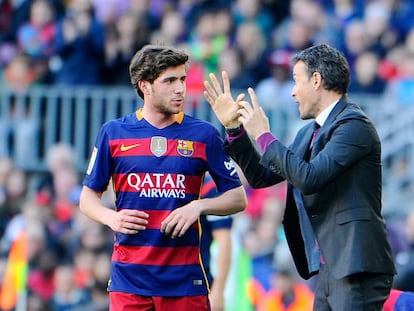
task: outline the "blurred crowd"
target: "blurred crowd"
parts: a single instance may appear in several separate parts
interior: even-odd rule
[[[187,80],[187,93],[189,105],[196,107],[202,99],[203,81],[209,72],[228,71],[234,89],[244,89],[249,86],[256,88],[259,100],[267,111],[272,113],[273,130],[284,140],[288,134],[285,123],[298,115],[290,93],[292,85],[289,62],[292,53],[317,43],[328,43],[344,52],[351,66],[352,78],[349,93],[365,93],[378,95],[381,99],[379,104],[383,117],[391,116],[401,110],[410,106],[414,99],[414,8],[411,0],[235,0],[167,0],[1,0],[0,5],[0,77],[3,83],[16,92],[23,92],[33,85],[95,85],[130,86],[128,67],[132,55],[146,43],[170,44],[187,50],[192,57]]]
[[[385,118],[414,104],[414,5],[411,0],[217,0],[213,1],[191,0],[0,0],[0,70],[2,83],[17,92],[23,92],[34,85],[130,85],[128,67],[132,55],[146,43],[170,44],[188,50],[192,58],[187,79],[187,101],[195,108],[202,99],[203,81],[209,72],[228,71],[233,89],[255,88],[261,105],[272,114],[273,130],[282,139],[289,139],[288,126],[282,124],[297,117],[297,108],[290,94],[292,87],[289,60],[292,53],[318,43],[328,43],[342,50],[350,63],[352,74],[350,93],[376,94],[382,98],[379,108]],[[6,273],[8,253],[22,231],[26,232],[29,248],[27,287],[27,311],[108,310],[106,288],[109,272],[112,232],[82,215],[77,207],[83,172],[77,172],[73,147],[59,142],[49,150],[47,157],[48,171],[34,180],[8,157],[0,158],[0,277]],[[280,224],[284,205],[284,185],[260,190],[253,190],[245,183],[249,198],[249,206],[245,212],[234,217],[235,242],[248,256],[251,273],[246,291],[247,303],[256,308],[264,301],[267,293],[276,290],[284,292],[301,283],[292,267]],[[395,282],[395,288],[413,291],[414,261],[414,209],[405,218],[389,225],[390,238],[399,272]],[[228,310],[243,310],[231,308],[239,298],[227,297]],[[106,193],[108,207],[113,205],[112,191]],[[304,284],[311,290],[313,284]]]

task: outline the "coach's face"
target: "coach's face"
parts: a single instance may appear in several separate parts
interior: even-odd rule
[[[318,90],[321,85],[321,77],[319,73],[315,72],[310,78],[307,71],[306,63],[299,61],[294,65],[293,70],[293,78],[295,83],[291,94],[295,99],[297,103],[301,119],[311,119],[317,117],[318,107],[319,94]]]

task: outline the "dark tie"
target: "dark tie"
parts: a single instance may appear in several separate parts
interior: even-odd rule
[[[314,128],[311,141],[310,142],[308,149],[306,152],[304,156],[304,159],[308,161],[310,160],[311,153],[314,142],[320,130],[320,125],[315,121],[313,125]]]
[[[314,129],[311,141],[309,148],[310,149],[312,149],[313,145],[314,142],[319,132],[321,127],[320,126],[315,120],[314,125]]]

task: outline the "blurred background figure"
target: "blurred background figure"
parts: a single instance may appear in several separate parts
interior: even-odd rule
[[[53,82],[57,84],[92,85],[97,85],[103,82],[104,54],[104,48],[105,30],[103,24],[96,19],[93,7],[90,0],[69,0],[66,15],[58,21],[55,45],[56,56],[52,59],[51,63],[53,74]]]
[[[414,275],[414,210],[410,211],[406,218],[405,223],[405,238],[408,243],[407,249],[400,251],[396,256],[396,265],[398,274],[396,276],[394,282],[394,288],[404,291],[409,291],[414,292],[414,281],[413,283]]]
[[[292,54],[288,51],[283,49],[276,49],[269,55],[267,63],[270,67],[271,75],[270,77],[263,79],[257,84],[256,91],[257,98],[261,103],[266,112],[270,117],[270,125],[272,130],[281,141],[287,141],[288,127],[299,118],[297,106],[291,95],[291,93],[294,83],[291,74],[290,58]]]
[[[128,69],[130,60],[137,50],[149,42],[148,31],[144,22],[133,12],[125,12],[113,25],[106,27],[105,50],[105,70],[104,83],[111,85],[122,85],[129,86],[130,82],[129,72]]]
[[[31,67],[34,68],[36,79],[37,82],[46,83],[50,83],[51,79],[49,69],[49,58],[54,55],[55,51],[56,14],[55,13],[54,7],[50,1],[44,0],[36,0],[31,2],[30,7],[29,20],[17,29],[17,40],[19,51],[31,57]]]
[[[75,279],[74,268],[72,264],[61,264],[56,268],[54,280],[55,292],[52,298],[51,305],[51,311],[78,310],[88,310],[88,308],[91,308],[90,303],[90,294],[87,290],[79,288],[75,283]]]
[[[385,80],[380,76],[378,72],[378,68],[380,61],[380,57],[376,54],[372,52],[368,51],[364,51],[357,56],[355,60],[354,69],[353,79],[351,81],[349,88],[349,93],[382,94],[385,88],[386,84]]]
[[[259,286],[251,291],[255,291],[254,295],[256,295],[254,302],[255,310],[260,311],[313,311],[313,303],[314,295],[310,288],[299,279],[295,271],[293,271],[294,267],[289,267],[282,269],[277,269],[270,274],[271,282],[271,290],[266,291]]]

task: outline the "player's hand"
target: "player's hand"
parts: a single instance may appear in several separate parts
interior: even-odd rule
[[[149,216],[148,214],[142,211],[136,210],[123,209],[113,214],[114,216],[107,221],[108,226],[114,231],[126,234],[135,234],[142,230],[145,230],[148,223],[147,219]]]
[[[251,104],[246,101],[241,101],[239,104],[240,108],[237,113],[240,115],[239,119],[243,125],[247,132],[252,138],[256,140],[260,136],[265,133],[270,131],[269,121],[263,109],[259,105],[258,100],[254,91],[251,87],[248,90],[249,94],[252,104]]]
[[[197,204],[203,204],[199,200],[195,200],[188,204],[174,210],[162,221],[160,230],[165,234],[171,236],[171,238],[182,237],[187,231],[198,219],[200,215],[201,207]]]
[[[227,74],[225,71],[222,72],[223,88],[222,88],[218,80],[214,74],[210,72],[209,76],[211,83],[208,81],[204,81],[204,85],[205,89],[204,94],[205,98],[212,108],[214,112],[218,119],[224,127],[228,128],[232,128],[236,127],[240,124],[238,111],[239,107],[238,103],[244,98],[245,94],[239,94],[236,100],[233,99],[230,88],[230,82]]]

